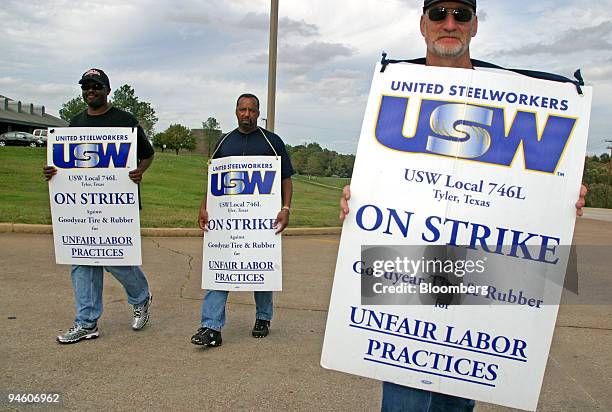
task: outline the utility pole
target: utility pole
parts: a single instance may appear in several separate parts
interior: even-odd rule
[[[211,146],[210,141],[210,135],[207,136],[205,122],[202,122],[202,129],[203,143],[206,144],[207,153],[207,157],[209,160],[210,156],[210,150]]]
[[[277,45],[278,31],[278,16],[279,0],[271,0],[270,27],[269,52],[268,86],[267,113],[267,117],[266,128],[273,132],[275,125],[275,106],[276,84]]]
[[[612,168],[612,146],[609,146],[606,148],[610,150],[610,156],[608,168],[608,180],[606,188],[605,208],[609,208],[609,204],[608,199],[609,199],[608,192],[610,188],[611,184]],[[606,143],[612,143],[612,140],[605,140]]]

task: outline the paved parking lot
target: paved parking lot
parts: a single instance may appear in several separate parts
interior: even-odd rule
[[[284,237],[284,290],[275,295],[275,313],[270,336],[259,341],[250,337],[255,311],[252,293],[232,293],[229,297],[227,326],[223,331],[224,344],[219,348],[203,349],[190,344],[189,339],[198,326],[201,299],[200,276],[202,239],[195,237],[143,237],[143,268],[149,277],[154,298],[150,325],[138,333],[130,329],[131,311],[121,286],[110,275],[106,279],[104,300],[105,312],[99,324],[101,335],[99,339],[66,346],[55,344],[54,336],[73,323],[73,302],[68,267],[54,264],[52,236],[45,234],[0,233],[1,262],[0,321],[2,372],[0,376],[0,391],[63,392],[65,408],[82,410],[133,410],[137,409],[206,410],[314,410],[371,411],[380,409],[380,382],[321,369],[319,361],[339,237],[334,235]],[[541,411],[612,410],[612,356],[612,292],[609,281],[612,238],[612,222],[582,219],[577,224],[575,242],[579,245],[599,245],[605,247],[579,249],[578,259],[582,291],[598,293],[598,304],[564,305],[560,310],[539,405]],[[508,408],[478,403],[478,411],[502,411]]]

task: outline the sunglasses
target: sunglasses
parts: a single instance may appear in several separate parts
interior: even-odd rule
[[[81,85],[81,89],[84,91],[90,90],[94,90],[98,91],[103,89],[105,86],[102,84],[95,82],[93,83],[83,84]]]
[[[439,22],[445,20],[447,15],[451,14],[457,22],[465,23],[471,21],[473,16],[473,12],[469,9],[463,8],[456,8],[436,7],[438,8],[433,8],[427,11],[427,14],[430,20],[434,22]]]

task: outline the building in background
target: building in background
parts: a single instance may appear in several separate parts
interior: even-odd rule
[[[0,95],[0,133],[11,131],[22,131],[31,133],[36,129],[45,129],[51,127],[64,127],[69,126],[67,122],[59,118],[45,112],[45,106],[39,105],[35,105],[32,103],[25,103]]]
[[[191,129],[191,131],[196,140],[196,147],[193,153],[203,154],[208,158],[213,151],[218,141],[224,133],[220,130],[216,130],[206,129],[198,128],[200,129]]]

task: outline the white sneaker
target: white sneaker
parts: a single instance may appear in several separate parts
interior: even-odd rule
[[[150,293],[148,298],[143,304],[139,305],[134,305],[133,310],[133,317],[132,330],[139,330],[143,328],[147,323],[149,319],[149,311],[152,301],[152,296]]]
[[[58,343],[66,344],[75,343],[85,339],[94,339],[98,337],[99,333],[97,325],[89,329],[77,324],[76,323],[73,327],[63,334],[56,337]]]

